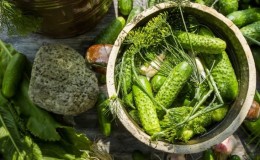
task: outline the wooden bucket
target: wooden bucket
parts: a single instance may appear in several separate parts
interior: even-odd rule
[[[203,23],[215,29],[227,43],[229,57],[235,70],[239,84],[239,95],[231,106],[229,111],[224,120],[218,125],[203,135],[195,138],[184,144],[182,143],[172,144],[162,141],[151,141],[149,136],[131,119],[124,107],[119,104],[117,115],[120,121],[131,134],[139,140],[149,146],[162,151],[172,153],[182,153],[186,154],[191,153],[196,153],[207,149],[216,144],[220,143],[235,132],[242,123],[245,118],[252,103],[256,87],[256,74],[254,61],[249,46],[240,31],[231,21],[215,10],[206,6],[194,3],[192,3],[184,8],[185,13],[189,13],[196,16]],[[162,3],[146,10],[137,16],[132,22],[128,23],[118,37],[111,52],[107,68],[107,86],[109,97],[116,95],[115,80],[114,72],[115,68],[115,64],[121,45],[129,31],[135,27],[146,22],[151,18],[166,10],[176,7],[176,4],[172,2]]]

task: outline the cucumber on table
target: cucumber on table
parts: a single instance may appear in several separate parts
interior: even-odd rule
[[[139,6],[134,6],[130,12],[128,16],[126,24],[127,23],[128,23],[133,19],[135,19],[133,18],[144,10],[143,7]]]
[[[130,11],[132,10],[133,4],[133,0],[118,0],[118,7],[121,14],[125,16],[129,15]]]
[[[260,41],[260,21],[256,21],[258,22],[255,22],[251,24],[245,26],[240,29],[240,30],[245,37],[247,38],[247,42],[250,44],[251,44],[255,43],[250,39],[253,39],[257,41]]]
[[[201,160],[215,160],[215,156],[213,150],[211,149],[207,149],[209,150],[205,150],[203,153],[202,158]]]
[[[20,82],[22,78],[23,72],[25,65],[26,61],[26,57],[22,54],[21,53],[17,53],[14,55],[13,56],[8,64],[3,77],[2,86],[2,91],[3,95],[7,98],[10,98],[15,95],[18,85]]]
[[[122,17],[118,17],[116,18],[108,24],[108,26],[101,31],[98,35],[94,41],[95,41],[95,44],[114,44],[114,43],[117,38],[119,34],[122,30],[124,28],[125,24],[126,23],[124,18]]]
[[[151,87],[149,81],[144,76],[140,76],[139,78],[142,84],[141,83],[142,86],[137,85],[133,85],[132,88],[133,96],[140,120],[141,124],[142,124],[143,128],[149,135],[153,135],[153,134],[161,131],[161,130],[158,117],[157,118],[156,108],[153,102],[147,94],[151,94]],[[146,90],[146,92],[142,91],[145,90]],[[144,86],[143,87],[143,88],[140,87]]]
[[[232,21],[235,25],[240,28],[251,23],[255,22],[260,20],[260,8],[248,8],[250,9],[241,10],[233,12],[227,15],[226,17]]]
[[[98,98],[97,105],[97,113],[98,117],[99,127],[101,131],[104,136],[109,136],[111,133],[111,121],[109,117],[109,103],[104,93],[100,93]]]
[[[238,0],[219,0],[217,4],[218,6],[218,11],[224,15],[227,15],[233,12],[238,10]]]

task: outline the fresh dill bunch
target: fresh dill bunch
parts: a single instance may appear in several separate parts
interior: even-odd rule
[[[0,0],[0,29],[1,27],[0,31],[3,32],[5,28],[6,29],[8,34],[11,35],[17,34],[21,35],[25,35],[36,31],[40,28],[41,22],[42,21],[41,18],[31,15],[27,15],[22,12],[14,3],[13,1],[7,0]]]
[[[137,48],[140,50],[143,48],[146,49],[152,46],[156,46],[162,42],[165,38],[166,37],[170,35],[170,28],[167,21],[167,15],[169,15],[165,12],[164,12],[153,18],[143,27],[139,27],[129,32],[127,37],[126,38],[125,43],[132,44]]]

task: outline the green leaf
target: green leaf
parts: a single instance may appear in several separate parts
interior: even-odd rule
[[[15,50],[11,45],[7,44],[6,44],[2,41],[0,39],[0,86],[1,86],[4,73],[6,69],[7,65],[14,54],[18,52],[16,51]]]
[[[20,153],[20,149],[22,145],[20,142],[21,137],[19,132],[18,127],[14,118],[11,111],[10,112],[11,106],[7,104],[5,105],[1,105],[0,108],[0,122],[1,124],[8,134],[8,138],[11,140],[12,144],[17,152]],[[1,93],[0,95],[0,99],[4,99]]]
[[[23,160],[32,159],[36,160],[40,160],[42,159],[41,154],[41,152],[38,146],[33,142],[31,138],[27,136],[23,136],[20,130],[19,129],[19,117],[12,105],[12,104],[7,101],[4,101],[7,103],[2,103],[2,100],[4,100],[4,98],[0,92],[1,107],[0,105],[0,124],[1,128],[0,129],[0,151],[6,159],[10,159],[17,160],[15,159]]]
[[[91,146],[92,142],[83,134],[77,133],[75,129],[70,127],[66,127],[59,129],[60,134],[61,132],[61,140],[56,142],[41,142],[37,143],[39,144],[45,158],[49,160],[49,159],[56,158],[66,160],[87,159],[91,157],[89,157],[89,153]]]
[[[50,141],[56,141],[60,140],[60,136],[56,129],[58,128],[62,128],[64,126],[62,126],[57,122],[54,119],[48,112],[40,108],[34,104],[33,103],[30,99],[28,94],[29,82],[27,78],[24,78],[21,84],[21,88],[20,89],[14,98],[14,102],[19,108],[21,115],[25,116],[27,120],[26,125],[28,130],[35,136],[43,140]]]

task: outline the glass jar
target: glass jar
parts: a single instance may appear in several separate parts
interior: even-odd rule
[[[16,0],[16,5],[24,11],[29,12],[42,17],[42,23],[41,28],[39,32],[45,35],[56,38],[63,38],[75,36],[83,33],[89,30],[95,26],[105,14],[108,10],[113,0]]]

